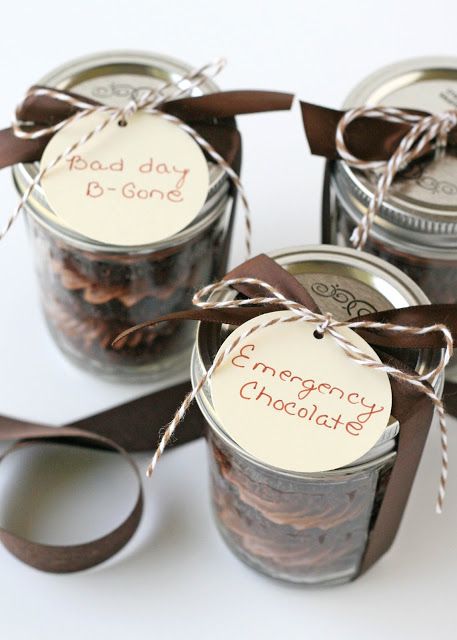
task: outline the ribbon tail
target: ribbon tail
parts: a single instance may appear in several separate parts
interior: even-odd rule
[[[325,157],[329,159],[337,159],[338,155],[335,144],[336,131],[338,123],[344,112],[338,111],[313,104],[301,101],[300,104],[303,123],[308,143],[312,154]]]
[[[290,110],[295,96],[289,93],[269,91],[241,90],[234,91],[223,91],[202,96],[185,98],[170,101],[163,104],[160,108],[164,111],[187,121],[197,122],[215,118],[221,119],[230,118],[242,115],[266,112]]]
[[[348,149],[352,155],[364,161],[388,160],[397,148],[403,138],[412,126],[408,124],[392,122],[377,118],[360,117],[348,124],[345,131],[345,138]],[[311,154],[325,157],[332,160],[339,158],[336,146],[336,133],[339,122],[345,112],[336,110],[305,102],[300,102],[303,123]],[[419,114],[417,110],[410,113]]]
[[[114,345],[131,334],[137,331],[147,329],[164,322],[168,322],[185,321],[189,320],[221,324],[226,324],[238,326],[257,316],[262,315],[265,311],[264,307],[249,307],[218,309],[202,309],[198,308],[170,313],[133,326],[119,334],[114,340],[112,344]],[[269,307],[272,311],[283,308],[279,305],[276,307]]]
[[[405,509],[421,457],[432,420],[434,408],[430,399],[415,387],[402,380],[391,378],[393,404],[392,413],[399,421],[401,426],[399,434],[397,454],[388,478],[385,493],[378,513],[371,530],[360,569],[360,573],[364,573],[389,549],[395,538]],[[390,359],[389,363],[399,368],[406,369],[404,364]]]
[[[373,322],[388,323],[405,327],[424,328],[434,324],[446,326],[452,334],[454,346],[457,346],[457,304],[435,304],[431,305],[422,305],[382,311],[362,316],[358,318],[353,318],[348,322],[366,321]],[[395,333],[387,328],[381,327],[377,329],[354,329],[372,345],[383,347],[406,348],[404,349],[444,348],[446,344],[442,331],[438,330],[421,334],[395,331]]]
[[[0,131],[0,169],[19,163],[27,163],[36,161],[40,159],[45,148],[50,138],[49,136],[33,140],[22,139],[15,136],[11,127]]]

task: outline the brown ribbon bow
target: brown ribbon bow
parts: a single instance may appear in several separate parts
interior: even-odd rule
[[[397,122],[389,121],[380,117],[366,117],[362,116],[350,122],[345,129],[345,139],[347,147],[352,155],[364,161],[388,160],[394,153],[405,136],[413,127],[413,123]],[[339,159],[336,143],[336,134],[339,123],[347,111],[336,110],[305,102],[300,102],[303,122],[311,153],[332,160]],[[457,146],[457,126],[448,133],[447,144]],[[425,112],[409,110],[402,110],[406,113],[425,116],[430,115]],[[423,155],[431,150],[431,145],[423,148]]]
[[[294,97],[290,94],[268,91],[240,90],[222,92],[196,97],[184,98],[161,103],[158,108],[183,120],[190,125],[213,146],[216,150],[235,170],[239,169],[241,154],[241,138],[233,117],[238,115],[290,109]],[[73,106],[49,96],[32,94],[23,101],[16,115],[18,120],[29,123],[28,130],[32,131],[42,127],[54,125],[70,117],[78,111],[77,107]],[[31,162],[39,160],[51,136],[43,137],[33,140],[16,137],[11,127],[0,131],[0,169],[21,162]],[[70,92],[60,92],[97,106],[101,103]]]
[[[360,569],[361,574],[370,567],[388,550],[396,535],[421,457],[433,415],[434,408],[430,399],[414,386],[403,380],[391,377],[392,397],[392,413],[400,424],[397,454],[387,485],[382,503],[372,525]],[[198,320],[204,323],[200,335],[202,356],[210,366],[220,344],[218,325],[225,324],[239,325],[266,312],[270,312],[276,308],[269,305],[232,308],[193,309],[167,315],[130,329],[122,335],[163,321],[178,320]],[[242,278],[254,278],[270,284],[288,299],[296,301],[316,313],[320,312],[315,302],[298,280],[266,255],[261,255],[246,262],[229,273],[225,279]],[[415,327],[425,327],[435,324],[445,324],[452,334],[455,345],[457,338],[457,304],[437,304],[416,306],[378,312],[363,316],[363,320]],[[378,328],[357,330],[372,347],[404,350],[441,349],[446,345],[440,331],[423,334],[396,333]],[[411,369],[396,352],[396,358],[379,350],[382,361],[408,373]],[[249,299],[266,293],[248,284],[233,287]],[[215,345],[214,353],[208,352],[208,343]]]

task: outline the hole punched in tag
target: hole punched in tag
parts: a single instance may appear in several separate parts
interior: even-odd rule
[[[127,122],[125,119],[122,119],[118,121],[118,126],[122,127],[126,127],[128,123]]]

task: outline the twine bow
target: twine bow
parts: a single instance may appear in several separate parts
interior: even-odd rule
[[[383,371],[392,377],[412,385],[428,397],[437,411],[439,418],[441,442],[441,468],[436,509],[441,514],[445,495],[448,472],[448,453],[447,430],[443,403],[431,385],[444,370],[453,353],[453,335],[445,324],[434,323],[424,327],[407,326],[387,322],[364,320],[338,321],[329,313],[322,314],[312,311],[306,306],[283,295],[279,290],[263,280],[250,277],[226,279],[204,287],[193,296],[193,303],[199,310],[233,310],[245,307],[260,306],[263,311],[276,310],[279,306],[290,311],[289,315],[272,318],[259,316],[259,322],[248,328],[220,353],[194,387],[186,396],[165,430],[147,470],[147,477],[151,476],[162,454],[195,398],[211,378],[217,368],[221,366],[232,352],[241,342],[254,333],[277,324],[292,322],[303,322],[316,324],[316,339],[326,334],[330,335],[344,352],[357,365]],[[438,364],[424,374],[411,373],[379,361],[368,355],[347,339],[338,329],[343,326],[356,330],[382,330],[390,334],[406,334],[417,336],[439,332],[443,338],[444,344]],[[253,297],[215,301],[213,296],[226,290],[241,285],[247,285],[265,291],[270,295]],[[120,335],[116,340],[137,329],[163,321],[166,318],[158,319],[132,328]]]
[[[352,167],[366,171],[379,171],[375,189],[367,210],[353,232],[350,239],[353,246],[361,251],[367,242],[375,218],[398,172],[404,169],[410,163],[432,149],[442,149],[446,147],[449,133],[457,124],[457,110],[454,109],[431,115],[415,115],[400,109],[387,107],[372,108],[368,107],[363,107],[348,110],[339,121],[336,132],[336,147],[340,157]],[[349,124],[362,117],[379,118],[389,122],[413,125],[401,140],[397,148],[387,161],[365,161],[355,156],[348,150],[345,140],[345,131]]]
[[[192,71],[179,79],[179,86],[173,80],[156,89],[144,89],[128,101],[125,106],[118,108],[93,103],[67,93],[46,87],[32,87],[17,108],[12,125],[14,135],[18,138],[26,140],[35,140],[53,135],[65,126],[85,118],[95,113],[106,115],[105,119],[74,143],[70,145],[47,165],[42,167],[24,192],[16,208],[0,232],[0,241],[4,238],[25,205],[33,191],[48,172],[112,123],[117,121],[120,126],[126,126],[129,120],[136,112],[141,111],[163,119],[174,124],[190,135],[203,150],[225,171],[237,190],[244,206],[245,214],[245,242],[247,256],[251,251],[251,219],[249,206],[243,186],[237,173],[215,148],[191,126],[175,115],[163,111],[158,107],[165,102],[189,96],[193,90],[209,79],[215,77],[224,67],[226,63],[224,59],[220,58],[212,62]],[[19,115],[25,102],[32,97],[44,97],[49,97],[77,109],[76,113],[50,126],[37,127],[21,120]]]

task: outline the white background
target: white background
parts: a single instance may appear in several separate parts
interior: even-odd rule
[[[434,500],[439,468],[438,433],[433,430],[400,533],[391,552],[357,583],[331,589],[297,589],[259,576],[233,558],[216,533],[209,513],[204,442],[194,443],[167,454],[146,490],[146,512],[139,532],[122,553],[101,567],[76,575],[50,576],[25,567],[0,547],[0,633],[5,639],[110,638],[160,637],[173,638],[322,638],[357,639],[453,637],[455,625],[457,498],[457,437],[451,432],[451,477],[445,515],[434,516]],[[168,53],[198,65],[223,54],[230,61],[219,82],[223,88],[265,88],[297,92],[301,98],[338,107],[352,86],[372,70],[401,58],[426,55],[455,55],[457,7],[454,0],[425,3],[388,0],[383,2],[286,0],[255,2],[235,0],[226,3],[201,0],[168,2],[153,0],[55,2],[6,2],[1,7],[0,70],[0,123],[7,127],[12,110],[26,88],[51,68],[70,58],[103,49],[134,48]],[[21,220],[0,247],[1,298],[0,325],[0,413],[58,424],[146,393],[147,386],[125,386],[102,382],[74,368],[61,357],[48,336],[39,312],[31,257]],[[71,542],[102,533],[128,511],[133,488],[111,456],[99,453],[81,460],[54,459],[50,452],[5,461],[0,470],[0,523],[47,542]],[[318,241],[322,161],[308,154],[297,109],[292,112],[240,117],[244,146],[243,178],[254,212],[254,252]],[[16,202],[7,171],[3,173],[0,216],[4,221]],[[238,225],[233,262],[242,259],[242,225]],[[40,499],[31,495],[38,476],[44,491]],[[77,510],[66,504],[79,490],[86,501],[76,500]],[[19,468],[26,472],[18,486]]]

